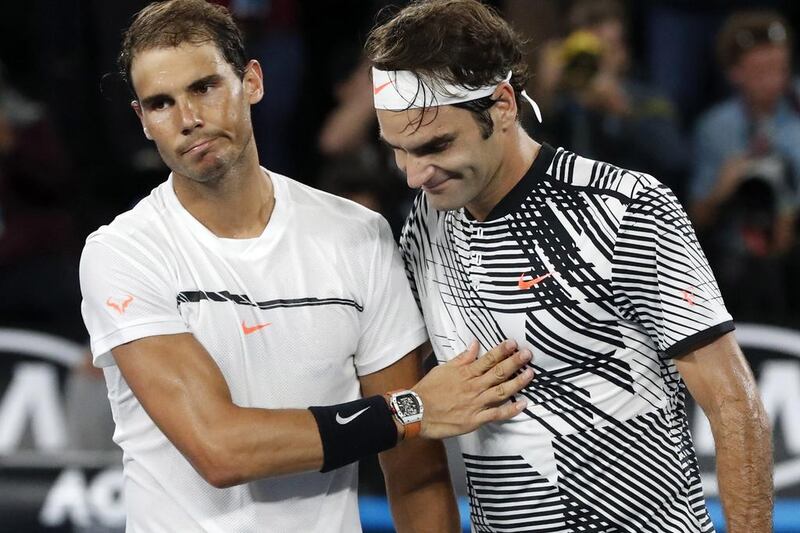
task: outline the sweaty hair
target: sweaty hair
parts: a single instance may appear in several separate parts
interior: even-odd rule
[[[513,88],[518,109],[522,109],[520,93],[524,90],[529,78],[527,65],[523,57],[523,41],[497,12],[475,0],[441,0],[423,1],[417,0],[398,12],[394,17],[372,29],[365,45],[366,52],[373,66],[380,70],[410,70],[431,86],[438,87],[445,83],[473,89],[498,83],[512,70],[510,83]],[[488,138],[493,133],[493,123],[488,109],[494,104],[490,97],[453,105],[472,111],[484,137]]]
[[[221,6],[209,3],[205,0],[170,0],[161,2],[153,2],[136,14],[131,25],[124,33],[121,51],[118,60],[119,73],[127,83],[130,89],[135,93],[130,76],[133,59],[137,53],[147,49],[175,47],[185,43],[200,45],[212,42],[239,76],[243,76],[247,64],[242,35],[227,9]]]

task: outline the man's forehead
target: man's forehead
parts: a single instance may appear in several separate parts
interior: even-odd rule
[[[233,70],[216,46],[211,43],[199,44],[183,43],[177,46],[153,47],[136,52],[131,63],[131,81],[138,91],[160,91],[169,87],[181,87],[195,80],[209,75],[223,73],[226,69]]]
[[[377,110],[381,136],[386,140],[390,137],[396,140],[413,140],[415,144],[423,143],[430,139],[443,135],[452,134],[462,127],[464,119],[469,117],[469,113],[465,110],[448,106],[442,106],[423,109],[416,108],[402,111]]]

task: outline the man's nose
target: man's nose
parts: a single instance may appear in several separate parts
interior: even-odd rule
[[[428,181],[434,175],[434,168],[424,158],[414,157],[410,155],[405,158],[403,171],[405,171],[408,186],[413,189],[418,189]]]
[[[191,134],[192,130],[199,127],[202,127],[203,123],[202,119],[195,106],[190,99],[184,99],[177,103],[180,117],[182,132],[185,136]]]

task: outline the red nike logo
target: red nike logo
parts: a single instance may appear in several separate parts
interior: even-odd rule
[[[524,279],[527,273],[522,273],[518,280],[518,287],[523,290],[527,290],[533,287],[553,274],[549,272],[527,281]]]
[[[391,83],[391,81],[388,81],[378,86],[374,87],[373,92],[374,90],[374,95],[376,95],[380,93],[383,89]]]
[[[695,299],[695,295],[693,291],[695,289],[692,287],[688,287],[682,291],[682,296],[684,300],[690,306],[692,306],[696,303]]]
[[[252,326],[247,326],[245,322],[246,321],[242,321],[241,325],[243,333],[246,335],[249,335],[259,330],[271,325],[271,323],[256,324]]]
[[[109,307],[115,310],[120,314],[124,314],[128,307],[134,299],[134,297],[128,294],[126,298],[119,303],[117,303],[110,297],[107,299],[106,304]]]

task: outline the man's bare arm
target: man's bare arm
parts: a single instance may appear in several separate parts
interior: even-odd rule
[[[149,415],[165,435],[211,485],[218,487],[232,486],[257,478],[294,472],[320,469],[323,461],[323,449],[313,414],[305,409],[287,409],[273,410],[239,407],[232,402],[229,387],[215,361],[191,333],[143,338],[114,348],[112,352],[120,371],[133,392]]]
[[[675,359],[676,365],[691,394],[709,419],[716,446],[717,473],[721,498],[728,531],[732,533],[764,533],[772,531],[772,513],[773,501],[771,429],[751,371],[732,333],[728,333],[715,341],[695,351]]]
[[[411,439],[402,442],[396,447],[380,454],[379,458],[384,476],[395,527],[399,533],[417,531],[456,532],[460,531],[459,515],[450,478],[445,450],[441,440]],[[422,359],[430,352],[430,346],[426,343],[393,365],[378,372],[361,377],[362,393],[364,397],[400,389],[411,389],[422,377]]]
[[[147,337],[113,348],[112,353],[125,380],[150,417],[167,437],[209,483],[217,487],[226,487],[265,477],[320,469],[324,458],[318,427],[312,413],[305,409],[262,409],[237,406],[232,401],[228,385],[215,362],[202,345],[190,333]],[[423,435],[426,422],[434,429],[432,437],[442,438],[470,431],[477,425],[495,417],[510,417],[516,414],[513,410],[491,406],[497,399],[496,374],[510,376],[525,363],[515,347],[501,345],[476,361],[472,353],[458,357],[450,363],[440,366],[432,388],[420,383],[424,391],[423,399],[430,399],[432,408],[423,421]],[[442,403],[447,394],[454,394],[465,406],[457,412],[437,410],[434,403]],[[518,377],[499,383],[508,397],[526,385],[529,380]],[[437,391],[443,383],[456,391]]]

